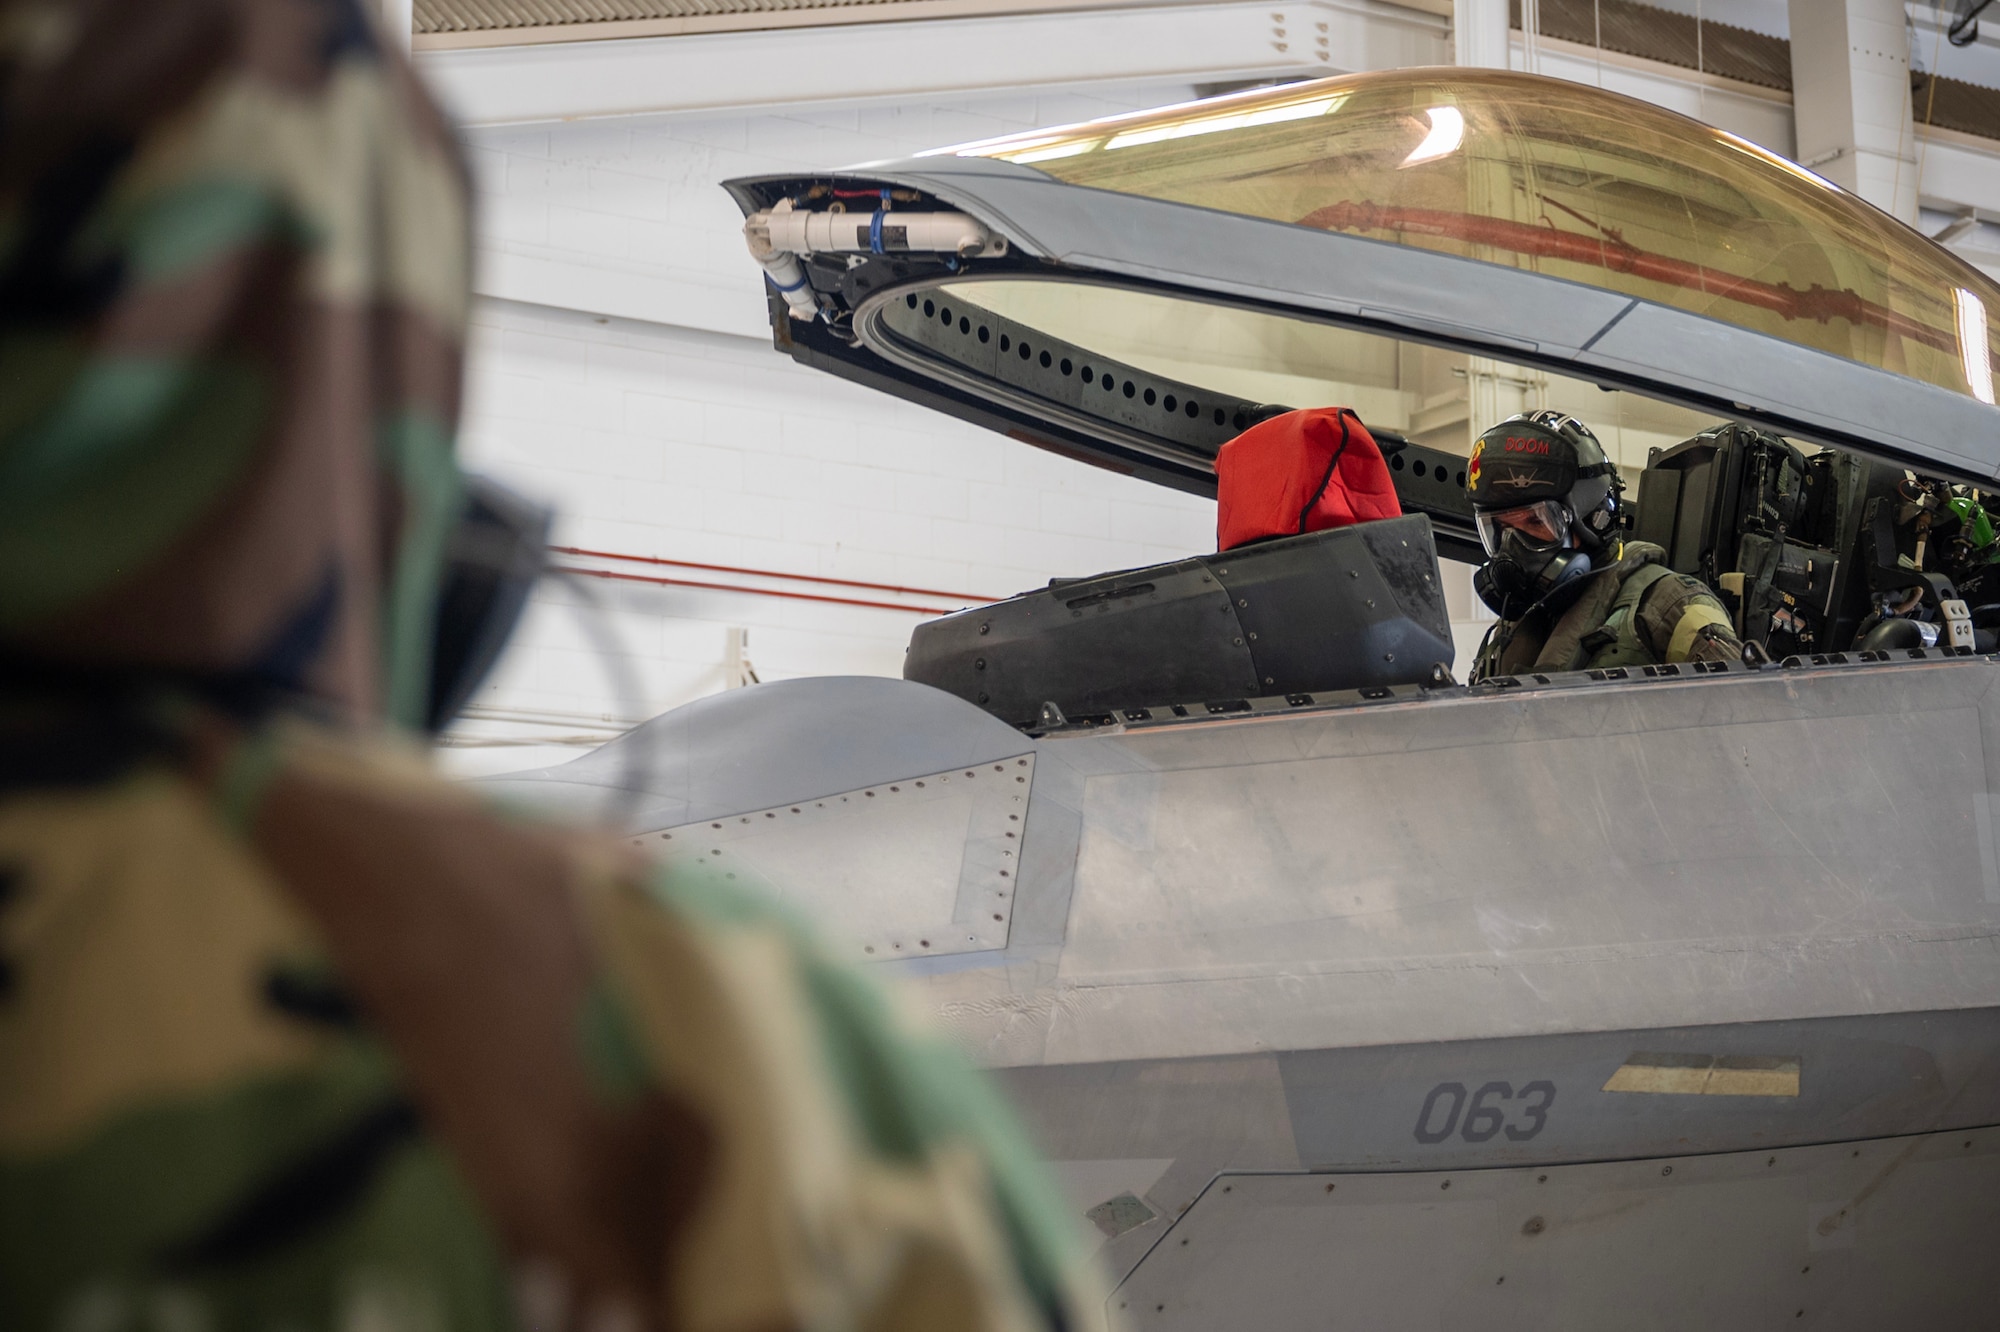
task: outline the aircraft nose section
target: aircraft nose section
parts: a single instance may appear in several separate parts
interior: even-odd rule
[[[557,767],[484,779],[479,786],[497,795],[587,815],[622,809],[625,823],[635,830],[658,829],[801,801],[1011,757],[1033,747],[1018,731],[959,698],[920,683],[879,677],[835,676],[771,682],[709,696],[656,717],[582,757]]]

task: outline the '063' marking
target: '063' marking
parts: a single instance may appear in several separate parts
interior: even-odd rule
[[[1537,1136],[1546,1125],[1548,1112],[1557,1092],[1554,1084],[1545,1079],[1524,1084],[1517,1093],[1507,1081],[1488,1081],[1469,1096],[1464,1083],[1444,1082],[1431,1089],[1424,1101],[1413,1132],[1417,1142],[1428,1145],[1442,1143],[1456,1131],[1465,1142],[1479,1144],[1491,1140],[1504,1129],[1507,1139],[1524,1142]]]

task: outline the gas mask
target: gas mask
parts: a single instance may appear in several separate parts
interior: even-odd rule
[[[552,521],[552,512],[487,478],[469,475],[464,478],[464,504],[446,549],[433,630],[430,685],[424,719],[425,729],[434,734],[443,730],[466,704],[500,656],[546,563],[546,545]]]
[[[1475,572],[1474,588],[1483,601],[1500,616],[1513,619],[1537,604],[1559,610],[1577,593],[1594,566],[1589,553],[1577,547],[1572,534],[1573,517],[1565,504],[1556,500],[1541,500],[1512,509],[1476,512],[1475,518],[1488,561]]]

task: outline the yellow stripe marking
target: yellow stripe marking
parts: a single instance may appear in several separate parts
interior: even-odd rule
[[[1732,623],[1726,614],[1714,606],[1695,604],[1687,607],[1670,637],[1666,658],[1669,663],[1684,663],[1699,631],[1711,624],[1733,631]]]
[[[1795,1056],[1726,1056],[1634,1053],[1601,1088],[1606,1092],[1663,1094],[1797,1097],[1800,1093],[1801,1060]]]

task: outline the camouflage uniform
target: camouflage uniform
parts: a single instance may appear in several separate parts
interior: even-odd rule
[[[1083,1325],[1102,1313],[1070,1233],[1009,1118],[958,1057],[773,910],[697,874],[662,877],[611,838],[536,825],[436,778],[398,730],[421,715],[441,546],[458,498],[451,448],[468,299],[465,177],[450,135],[353,0],[0,1],[0,1010],[0,1327],[28,1332],[444,1332],[448,1329],[1034,1329]]]
[[[1589,576],[1578,597],[1556,616],[1534,611],[1517,622],[1499,621],[1490,629],[1475,661],[1472,680],[1534,672],[1546,673],[1645,664],[1740,660],[1742,647],[1720,602],[1700,580],[1664,569],[1665,551],[1653,543],[1627,541],[1612,565]]]

